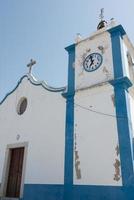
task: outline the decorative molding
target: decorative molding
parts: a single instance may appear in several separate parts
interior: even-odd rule
[[[117,87],[119,87],[120,89],[120,87],[127,90],[128,88],[132,87],[133,84],[132,83],[128,77],[120,77],[113,80],[110,80],[109,83],[114,86]]]
[[[2,100],[1,102],[0,100],[0,105],[5,101],[7,97],[15,91],[19,86],[24,78],[27,78],[31,84],[35,85],[36,86],[40,86],[47,90],[51,92],[65,92],[67,87],[66,86],[64,87],[55,88],[50,86],[44,81],[38,81],[33,75],[27,74],[23,76],[22,76],[18,82],[16,86],[11,92],[7,93],[3,99]]]

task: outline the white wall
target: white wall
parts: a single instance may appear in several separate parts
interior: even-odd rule
[[[128,76],[126,77],[130,78],[130,70],[129,72],[130,68],[129,70],[128,60],[127,56],[128,50],[124,42],[125,41],[122,41],[122,45],[123,53],[122,51],[123,55],[122,53],[123,59],[123,68],[124,76]]]
[[[0,183],[2,178],[2,173],[4,162],[5,156],[5,152],[7,144],[11,144],[24,142],[28,142],[28,152],[26,166],[26,170],[25,183],[56,184],[63,184],[64,180],[64,154],[65,132],[65,101],[61,94],[47,91],[41,86],[34,86],[25,78],[19,86],[16,91],[11,94],[3,103],[0,107],[0,165]],[[26,110],[23,115],[18,115],[16,111],[19,99],[24,96],[28,99],[28,106]],[[18,133],[20,135],[20,139],[18,141],[17,138]]]
[[[75,70],[75,75],[76,79],[75,81],[76,89],[78,89],[88,87],[99,83],[104,82],[108,80],[113,79],[113,70],[112,53],[111,40],[110,35],[108,32],[104,32],[86,39],[82,41],[76,45],[76,51]],[[91,72],[86,72],[83,67],[83,62],[86,57],[91,53],[95,53],[96,52],[100,53],[103,57],[103,62],[101,66],[95,71]],[[99,46],[103,46],[104,47],[104,51],[103,52],[98,49]]]
[[[134,49],[133,52],[131,47],[130,49],[130,45],[128,42],[127,45],[123,39],[122,43],[123,55],[123,64],[124,64],[123,66],[124,76],[127,76],[132,82],[133,84],[134,82],[134,70],[133,63],[134,59],[133,57]],[[128,54],[129,56],[126,55]]]
[[[117,158],[120,162],[120,157],[117,153],[116,148],[118,144],[118,137],[116,120],[116,116],[113,97],[114,93],[112,86],[108,85],[98,86],[95,88],[83,90],[76,93],[75,98],[75,126],[74,157],[74,184],[91,185],[115,185],[117,186],[122,185],[122,179],[116,181],[114,180],[115,168],[114,164]],[[100,112],[101,114],[89,111],[88,109],[95,111]],[[76,169],[75,165],[78,160],[79,163],[77,169]],[[103,115],[102,113],[112,115],[112,116]],[[81,106],[87,108],[87,110],[80,107]],[[79,177],[79,172],[81,173],[81,177]],[[75,152],[75,151],[77,151],[77,156]],[[121,170],[119,167],[120,172],[121,174]]]
[[[132,136],[134,139],[134,95],[133,97],[130,95],[128,95],[129,99],[130,111],[131,120],[132,130],[133,130],[132,133],[133,135]]]

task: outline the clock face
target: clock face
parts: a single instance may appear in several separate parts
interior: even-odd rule
[[[85,71],[90,72],[97,70],[101,65],[103,60],[102,55],[98,53],[93,53],[89,55],[85,58],[85,59],[83,63],[83,68],[84,66]]]

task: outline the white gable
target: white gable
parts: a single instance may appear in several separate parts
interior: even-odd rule
[[[63,90],[65,88],[56,89],[45,86],[45,83],[38,82],[31,77],[30,76],[30,80],[26,75],[21,81],[17,88],[6,98],[0,106],[0,117],[1,135],[0,168],[0,182],[1,182],[5,156],[5,150],[8,144],[13,144],[17,143],[28,142],[28,151],[27,164],[26,177],[25,182],[28,183],[63,183],[64,173],[64,145],[65,137],[64,139],[65,125],[65,99],[62,97],[61,92],[56,92],[57,91]],[[22,115],[18,115],[17,110],[18,102],[22,97],[26,97],[28,102],[26,110]],[[37,163],[32,164],[33,160]],[[55,92],[49,92],[48,89]]]

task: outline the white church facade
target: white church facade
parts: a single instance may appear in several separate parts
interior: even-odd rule
[[[105,200],[130,200],[134,199],[134,147],[133,143],[134,139],[134,89],[133,85],[134,81],[134,49],[124,29],[121,25],[114,25],[111,21],[111,24],[99,29],[89,37],[83,40],[79,38],[76,43],[66,48],[69,56],[68,67],[68,83],[67,87],[55,88],[48,86],[45,82],[36,80],[31,74],[24,75],[19,81],[17,85],[0,103],[0,195],[1,200],[11,199],[34,200]]]

